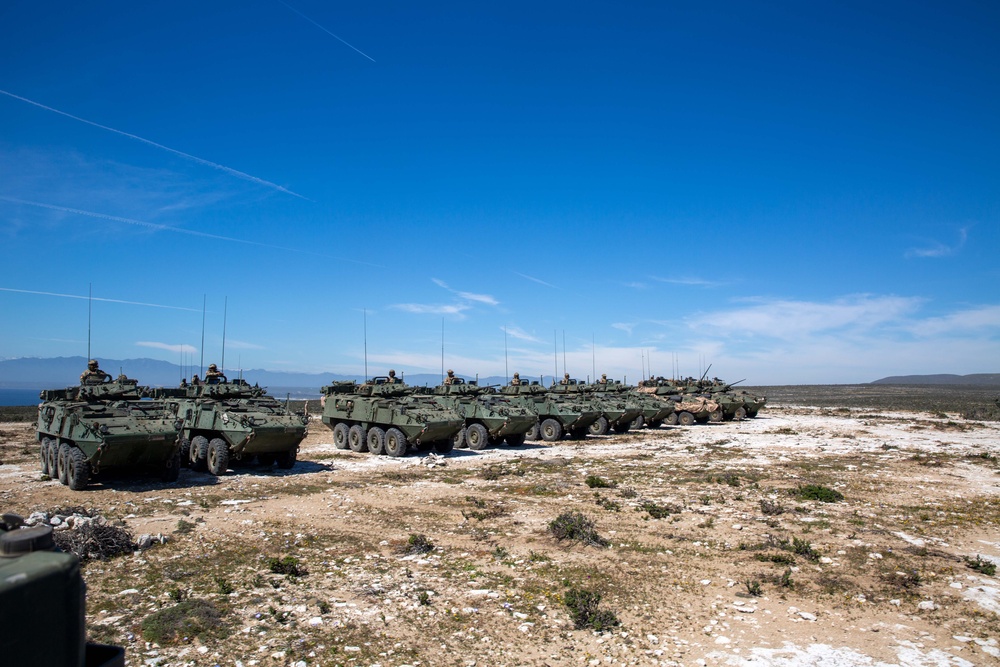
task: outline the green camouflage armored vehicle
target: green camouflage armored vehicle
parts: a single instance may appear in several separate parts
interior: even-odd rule
[[[627,405],[639,409],[640,413],[630,424],[630,429],[649,428],[658,428],[671,417],[675,408],[675,403],[671,401],[662,401],[650,395],[638,392],[636,387],[624,384],[614,379],[592,385],[598,395],[606,394],[611,395],[616,395],[625,400]]]
[[[699,384],[704,394],[708,395],[719,404],[722,412],[721,419],[714,412],[709,419],[713,421],[740,419],[755,417],[766,402],[766,397],[756,397],[743,390],[735,390],[734,387],[744,380],[732,383],[726,383],[718,378],[710,380],[702,380]]]
[[[537,440],[539,436],[547,442],[554,442],[559,440],[566,434],[578,439],[586,436],[589,428],[601,415],[601,410],[588,401],[583,400],[579,394],[555,394],[536,382],[529,384],[509,385],[502,388],[501,393],[515,405],[524,407],[534,413],[539,423],[527,432],[526,439]]]
[[[390,377],[379,376],[362,385],[352,381],[335,382],[321,389],[323,406],[322,420],[333,432],[334,445],[338,448],[358,452],[369,451],[375,454],[386,454],[393,457],[404,456],[411,447],[431,446],[439,453],[447,453],[453,448],[455,435],[463,428],[465,421],[460,414],[442,405],[432,396],[414,394],[412,388]]]
[[[243,379],[228,381],[224,375],[183,387],[158,389],[154,395],[167,401],[182,422],[181,449],[183,460],[197,470],[206,470],[216,476],[225,474],[231,460],[250,461],[255,457],[263,466],[275,463],[284,470],[294,467],[299,445],[307,433],[308,415],[290,413],[286,407],[258,386],[251,386]]]
[[[465,418],[465,425],[454,437],[454,447],[465,447],[478,451],[489,445],[496,445],[504,441],[511,446],[518,446],[524,443],[527,433],[537,422],[537,415],[523,406],[516,405],[507,397],[499,393],[492,387],[483,387],[456,377],[451,383],[424,390],[435,398],[442,405],[453,410]]]
[[[162,400],[142,400],[148,390],[122,374],[116,380],[98,381],[58,390],[43,390],[40,395],[36,433],[40,445],[41,471],[75,490],[85,489],[90,480],[106,469],[121,468],[145,468],[159,474],[164,482],[173,482],[178,479],[180,466],[179,420]]]
[[[560,383],[552,385],[548,391],[558,396],[575,396],[581,401],[588,403],[600,412],[600,416],[587,428],[590,435],[604,435],[612,430],[620,434],[628,431],[632,422],[643,413],[641,408],[637,405],[626,400],[624,396],[606,390],[607,385],[589,385],[572,378],[564,378]]]

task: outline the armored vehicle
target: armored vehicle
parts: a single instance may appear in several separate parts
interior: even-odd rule
[[[159,474],[163,481],[172,482],[178,480],[180,464],[179,420],[162,400],[142,400],[148,389],[139,386],[136,380],[120,375],[116,380],[98,381],[64,389],[41,391],[36,436],[40,443],[41,471],[75,490],[85,489],[92,477],[109,468],[147,468]]]
[[[255,456],[262,465],[276,463],[280,468],[289,469],[294,466],[299,445],[307,433],[308,415],[290,413],[281,403],[257,386],[251,386],[243,379],[230,380],[220,375],[208,381],[183,387],[158,389],[155,395],[169,401],[171,407],[182,421],[181,448],[183,460],[197,470],[206,470],[216,476],[225,474],[231,460],[251,460]]]
[[[704,394],[709,396],[721,406],[721,417],[715,412],[709,418],[713,421],[740,419],[751,417],[755,417],[766,402],[766,397],[756,397],[743,390],[737,390],[733,388],[743,380],[732,383],[727,383],[717,378],[710,380],[702,380],[698,384]]]
[[[600,412],[600,416],[588,428],[588,432],[592,435],[604,435],[613,430],[617,433],[624,433],[628,431],[632,422],[643,413],[638,405],[631,404],[624,397],[616,393],[607,391],[607,385],[588,385],[575,379],[567,378],[560,383],[552,385],[549,391],[558,396],[576,396],[580,400],[588,403]]]
[[[537,415],[523,406],[514,404],[508,397],[498,393],[494,387],[483,387],[456,377],[451,384],[444,384],[427,390],[442,405],[455,411],[465,419],[465,425],[454,437],[454,447],[466,446],[473,450],[482,450],[488,445],[495,445],[504,441],[511,446],[518,446],[524,443],[527,433],[537,422]]]
[[[593,385],[597,394],[616,395],[625,400],[628,405],[639,409],[640,413],[630,424],[630,429],[649,428],[658,428],[671,417],[675,409],[675,403],[671,401],[662,401],[648,394],[638,392],[636,387],[624,384],[619,381],[607,381],[606,383],[600,382]]]
[[[601,417],[602,411],[591,403],[583,400],[581,395],[568,393],[559,394],[553,393],[536,382],[529,384],[509,385],[502,388],[501,393],[513,403],[526,408],[534,413],[538,422],[526,435],[527,440],[535,440],[539,437],[548,442],[559,441],[566,433],[575,438],[582,438],[586,436],[591,425]]]
[[[722,412],[718,403],[712,400],[709,395],[703,395],[702,389],[697,385],[697,380],[669,380],[661,377],[642,381],[636,391],[666,401],[674,402],[674,411],[666,419],[667,423],[689,426],[697,422],[703,423],[709,421],[714,412],[721,419]]]
[[[399,381],[392,381],[386,376],[380,376],[360,385],[352,381],[335,382],[321,389],[323,405],[322,421],[333,431],[334,444],[338,448],[358,452],[369,451],[375,454],[386,454],[393,457],[404,456],[411,447],[431,446],[439,453],[448,453],[454,447],[454,436],[464,427],[465,419],[455,411],[442,405],[432,396],[414,394],[411,388]]]

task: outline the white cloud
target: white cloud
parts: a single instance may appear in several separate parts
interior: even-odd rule
[[[135,343],[136,346],[143,347],[166,350],[175,353],[193,354],[198,350],[194,347],[187,344],[170,344],[161,342],[149,341],[140,341]]]
[[[911,248],[906,251],[905,257],[910,258],[933,258],[950,256],[956,254],[963,248],[968,237],[968,228],[963,227],[959,229],[959,237],[957,241],[954,245],[948,245],[935,240],[925,240],[923,246]]]
[[[523,278],[554,289],[560,289],[554,285],[535,277],[528,275],[515,271],[511,272],[518,276]]]
[[[541,343],[542,341],[536,337],[528,333],[519,327],[515,326],[506,326],[506,333],[511,337],[530,342]]]
[[[653,280],[660,282],[686,286],[709,287],[718,287],[726,284],[719,281],[712,281],[696,277],[672,277],[648,276]]]
[[[939,336],[944,335],[965,336],[992,332],[995,337],[1000,333],[1000,305],[987,305],[958,311],[944,316],[930,318],[914,323],[910,328],[915,335],[922,336]]]
[[[406,303],[402,304],[394,304],[389,307],[406,312],[417,314],[455,315],[464,316],[462,312],[468,310],[471,306],[464,304],[427,304]]]
[[[492,296],[484,294],[478,294],[460,291],[455,293],[461,298],[467,300],[486,304],[494,306],[499,305],[499,302]]]
[[[636,325],[633,323],[612,323],[610,326],[613,328],[618,329],[625,332],[631,336],[633,330]]]
[[[225,344],[228,347],[235,349],[256,350],[262,350],[266,349],[265,347],[257,344],[232,339],[228,339]]]

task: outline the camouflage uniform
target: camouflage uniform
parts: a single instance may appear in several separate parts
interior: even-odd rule
[[[522,383],[517,372],[515,372],[511,381],[511,386],[518,386]]]
[[[455,378],[453,370],[449,369],[447,372],[447,377],[445,378],[443,383],[446,385],[450,385],[454,383],[457,378]]]
[[[599,379],[599,384],[607,384],[608,382],[606,374],[602,374],[600,381]]]
[[[100,369],[97,361],[92,359],[88,363],[88,369],[81,374],[80,379],[80,384],[94,384],[101,383],[110,379],[111,376]]]
[[[387,384],[393,384],[402,382],[396,376],[395,370],[391,369],[388,374]]]
[[[570,383],[570,375],[567,373],[565,373],[563,378],[560,382],[561,385],[569,385]]]
[[[225,377],[223,373],[218,370],[216,364],[210,364],[205,376],[205,381],[210,384],[215,384],[223,381]]]

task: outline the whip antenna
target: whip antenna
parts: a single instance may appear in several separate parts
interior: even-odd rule
[[[509,370],[508,361],[508,349],[507,332],[507,328],[505,324],[504,329],[505,357],[505,368],[506,384],[510,382]]]
[[[225,352],[226,330],[227,312],[228,296],[226,296],[224,303],[224,322],[222,344],[222,350],[221,369],[224,374],[225,372]]]
[[[92,315],[92,283],[88,283],[88,341],[87,356],[88,364],[91,357],[91,337]]]
[[[200,368],[200,372],[203,376],[204,372],[204,347],[205,325],[206,312],[207,296],[203,294],[203,317],[202,328],[201,345]]]
[[[367,320],[366,309],[363,309],[364,335],[364,382],[368,382],[367,352]]]

